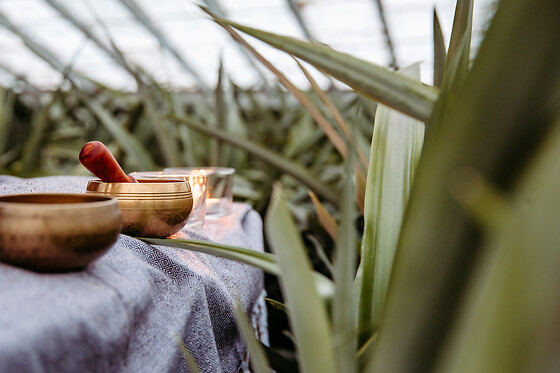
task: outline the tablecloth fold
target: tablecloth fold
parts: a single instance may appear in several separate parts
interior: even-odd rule
[[[203,372],[234,372],[239,371],[246,349],[237,329],[233,312],[234,301],[239,298],[246,310],[258,310],[259,315],[253,315],[253,319],[265,324],[263,301],[264,280],[262,270],[215,256],[170,247],[149,245],[132,237],[120,235],[117,241],[107,253],[82,271],[62,274],[40,274],[0,262],[0,372],[188,372],[177,341],[181,340],[192,354]],[[232,214],[221,218],[207,221],[204,226],[195,230],[184,229],[181,234],[188,238],[203,239],[263,251],[261,217],[246,204],[234,203]],[[0,176],[0,194],[39,192],[60,192],[83,193],[89,178],[64,176],[24,179]]]

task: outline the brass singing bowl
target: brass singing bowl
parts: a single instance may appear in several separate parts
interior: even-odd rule
[[[121,230],[121,213],[115,198],[81,194],[49,193],[41,194],[28,194],[5,195],[0,197],[0,261],[41,272],[54,272],[78,270],[83,268],[106,252],[116,240]]]
[[[177,232],[185,226],[193,205],[193,198],[190,186],[187,182],[181,180],[161,179],[137,179],[138,183],[109,183],[94,179],[87,184],[87,192],[117,198],[123,219],[122,233],[138,237],[152,237],[165,238]]]

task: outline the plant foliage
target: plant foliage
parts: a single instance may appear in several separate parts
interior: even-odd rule
[[[42,92],[18,76],[18,87],[0,87],[0,171],[19,176],[86,173],[76,160],[82,144],[93,139],[105,142],[128,171],[153,169],[180,164],[236,167],[235,199],[251,203],[264,217],[268,253],[199,241],[143,239],[150,243],[210,253],[262,268],[267,272],[267,289],[271,298],[271,349],[263,349],[251,334],[246,318],[239,313],[239,326],[255,356],[254,370],[293,371],[294,361],[302,372],[554,372],[560,363],[557,354],[560,299],[555,288],[559,280],[558,230],[554,225],[559,220],[558,175],[560,104],[560,3],[547,0],[501,0],[476,56],[471,52],[473,0],[458,0],[448,50],[434,11],[434,87],[420,83],[416,70],[395,72],[313,42],[299,40],[240,25],[204,9],[220,26],[278,79],[283,88],[270,86],[264,92],[239,87],[222,73],[213,98],[208,88],[196,93],[178,93],[160,85],[122,55],[115,45],[93,40],[138,81],[137,93],[117,92],[79,75],[0,13],[0,22],[67,79],[53,92]],[[293,56],[313,89],[302,92],[236,31],[248,34]],[[321,91],[300,59],[354,89]],[[132,0],[121,1],[168,50],[175,49]],[[88,37],[88,29],[54,0],[47,1]]]

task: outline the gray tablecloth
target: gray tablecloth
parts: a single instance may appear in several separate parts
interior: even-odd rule
[[[174,248],[148,245],[127,235],[120,235],[119,239],[105,255],[80,272],[60,274],[39,274],[0,262],[0,372],[188,372],[176,336],[185,343],[203,372],[236,372],[240,370],[246,349],[237,329],[232,307],[238,298],[247,310],[253,310],[253,322],[266,339],[266,321],[263,304],[263,275],[260,270],[222,258]],[[194,231],[183,229],[182,234],[186,237],[209,240],[263,251],[262,222],[259,215],[247,205],[235,203],[232,214],[215,220],[208,220],[203,227]],[[0,176],[0,194],[36,192],[84,192],[88,177],[54,177],[23,179]]]

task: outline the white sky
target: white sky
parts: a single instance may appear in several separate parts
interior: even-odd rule
[[[216,84],[220,58],[229,77],[238,84],[245,86],[256,85],[260,79],[232,39],[190,0],[136,0],[137,3],[210,87]],[[64,65],[71,64],[77,70],[115,88],[130,88],[134,86],[133,79],[43,0],[0,0],[0,11],[38,43],[52,51]],[[197,83],[159,43],[154,37],[137,23],[134,17],[119,0],[56,0],[67,8],[103,40],[108,40],[98,20],[106,25],[111,39],[128,58],[151,72],[160,82],[176,87],[191,87]],[[332,47],[383,66],[389,66],[389,57],[374,0],[303,0],[302,7],[303,16],[316,39]],[[437,10],[447,44],[450,34],[455,4],[455,0],[384,0],[384,5],[399,67],[421,62],[422,81],[432,84],[432,17],[434,6]],[[304,38],[301,31],[285,0],[222,0],[220,4],[229,18],[244,24],[269,31]],[[27,49],[20,39],[0,25],[0,83],[9,84],[12,78],[1,70],[2,65],[27,78],[31,83],[41,87],[55,87],[61,83],[61,75]],[[305,78],[289,57],[255,40],[249,40],[254,45],[296,84],[306,86]],[[475,0],[474,29],[474,43],[486,24],[492,0]],[[324,83],[319,73],[315,77]]]

